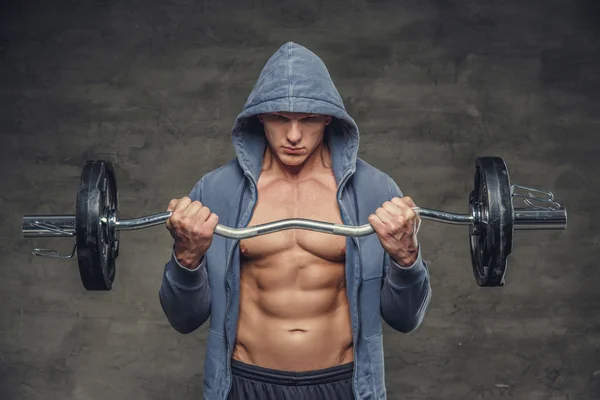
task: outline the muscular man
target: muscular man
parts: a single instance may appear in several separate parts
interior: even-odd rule
[[[417,234],[421,219],[414,213],[415,202],[403,195],[393,179],[357,157],[359,133],[355,122],[348,114],[322,60],[306,48],[290,42],[279,48],[266,64],[231,132],[236,155],[229,163],[202,176],[188,197],[172,200],[167,209],[174,211],[166,225],[175,240],[171,257],[166,266],[159,297],[165,313],[172,326],[181,333],[191,333],[210,318],[204,366],[204,399],[272,399],[386,399],[381,318],[396,331],[411,332],[420,325],[431,298],[428,269],[421,255]],[[217,223],[233,227],[246,227],[289,218],[302,218],[352,225],[371,224],[377,233],[359,239],[305,230],[291,229],[239,241],[213,235]]]

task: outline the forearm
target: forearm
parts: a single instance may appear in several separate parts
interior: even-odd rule
[[[430,302],[431,296],[431,291],[428,267],[422,257],[419,247],[414,263],[406,268],[396,263],[390,255],[386,255],[387,259],[387,269],[381,291],[381,316],[389,326],[398,331],[408,333],[414,330],[421,324]],[[393,257],[400,261],[398,257]]]
[[[193,269],[189,269],[181,265],[177,260],[173,251],[171,258],[165,267],[162,284],[158,294],[162,308],[167,318],[174,329],[183,334],[192,332],[202,325],[210,317],[211,301],[211,294],[206,267],[206,256],[203,257],[199,265]]]

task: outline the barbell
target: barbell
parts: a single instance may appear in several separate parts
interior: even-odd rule
[[[469,195],[469,214],[458,214],[418,207],[414,208],[422,219],[457,225],[468,225],[471,260],[475,280],[479,286],[491,287],[504,286],[507,266],[507,258],[512,251],[514,230],[565,230],[567,225],[567,213],[565,208],[554,200],[554,195],[550,192],[511,184],[506,164],[501,157],[478,157],[475,162],[474,187]],[[121,231],[136,230],[165,223],[170,217],[171,211],[132,219],[120,219],[116,174],[111,162],[104,160],[89,160],[84,163],[76,203],[76,215],[25,215],[22,221],[22,235],[27,238],[52,237],[74,237],[75,241],[71,255],[63,255],[52,249],[36,248],[32,253],[37,256],[71,259],[76,250],[81,281],[86,290],[111,290],[116,274],[116,259],[119,253],[119,237]],[[289,229],[303,229],[350,237],[358,237],[373,234],[374,230],[370,224],[354,226],[297,218],[280,220],[255,226],[236,228],[217,225],[215,231],[216,235],[232,239],[244,239]],[[513,198],[522,198],[526,207],[514,208]]]

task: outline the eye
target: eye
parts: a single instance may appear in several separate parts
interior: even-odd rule
[[[286,118],[280,115],[274,114],[272,115],[273,119],[282,121],[286,119]]]
[[[311,117],[307,117],[303,118],[303,120],[308,122],[316,120],[317,117],[313,116],[309,116]]]

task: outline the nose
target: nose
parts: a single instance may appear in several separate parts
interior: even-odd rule
[[[287,138],[289,142],[296,144],[297,143],[301,140],[302,136],[302,132],[300,122],[296,120],[292,120],[290,124],[290,127],[287,133],[286,138]]]

